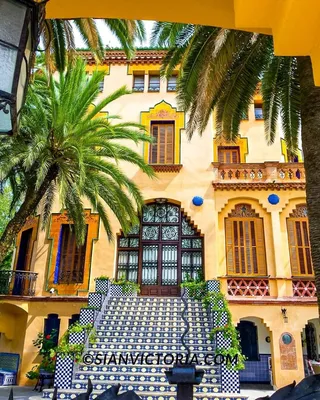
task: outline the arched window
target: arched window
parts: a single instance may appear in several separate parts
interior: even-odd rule
[[[298,207],[292,212],[287,220],[287,226],[290,257],[292,274],[293,276],[308,275],[313,275],[313,271],[309,235],[309,227],[307,209],[306,204],[296,206]]]
[[[251,276],[267,276],[265,250],[263,220],[248,204],[238,204],[235,208],[228,216],[225,221],[226,247],[227,275]]]
[[[240,343],[243,355],[247,357],[247,361],[258,361],[259,359],[258,338],[257,327],[253,322],[249,321],[240,321],[237,327],[240,337]]]
[[[122,234],[118,238],[117,278],[138,282],[141,286],[141,293],[147,295],[178,295],[180,284],[189,276],[194,278],[203,272],[203,238],[187,217],[178,206],[161,199],[154,203],[148,204],[143,208],[140,226],[135,226],[127,237]]]

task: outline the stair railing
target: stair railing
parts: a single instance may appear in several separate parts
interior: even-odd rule
[[[181,341],[182,345],[184,346],[187,352],[188,358],[189,359],[191,353],[190,350],[189,346],[186,344],[185,339],[185,338],[188,333],[190,329],[190,325],[188,320],[186,316],[187,311],[188,313],[188,308],[187,293],[186,288],[182,287],[181,290],[181,299],[184,306],[184,307],[181,313],[182,320],[184,321],[185,325],[185,329],[183,333],[182,332]]]

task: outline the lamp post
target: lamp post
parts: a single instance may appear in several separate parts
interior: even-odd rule
[[[24,103],[33,58],[38,44],[41,24],[44,18],[45,2],[38,2],[31,0],[0,0],[0,134],[5,134],[10,135],[16,132],[18,118],[20,110]]]

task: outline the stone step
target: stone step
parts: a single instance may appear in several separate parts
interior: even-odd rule
[[[76,373],[76,377],[84,373],[88,378],[91,375],[117,374],[118,373],[125,374],[123,373],[130,374],[162,374],[171,366],[157,365],[151,366],[143,365],[139,365],[137,364],[133,366],[119,365],[79,365],[79,369]],[[220,366],[213,366],[205,365],[200,367],[205,370],[205,374],[210,374],[210,376],[220,377]]]
[[[132,342],[118,343],[101,343],[89,344],[89,349],[92,350],[98,349],[117,350],[125,350],[130,352],[139,350],[140,351],[176,351],[183,352],[185,348],[179,340],[176,344],[164,343],[159,344],[153,343],[145,343],[142,339],[140,343],[133,340]],[[190,351],[196,351],[200,352],[202,351],[206,352],[210,352],[214,351],[214,347],[210,342],[209,346],[208,344],[202,345],[195,344],[189,346]]]
[[[178,339],[179,341],[184,330],[177,332],[170,332],[172,333],[164,332],[154,332],[124,331],[120,331],[122,332],[111,330],[103,330],[97,332],[97,337],[102,339],[105,338],[110,338],[110,340],[117,339],[122,339],[133,338],[137,339],[142,338],[146,340],[151,338],[159,340],[159,341],[164,340],[175,340]],[[198,331],[197,333],[188,332],[187,336],[184,338],[187,340],[198,340],[199,338],[202,340],[209,340],[209,333],[203,337],[200,336]]]
[[[155,323],[153,322],[162,323],[185,323],[180,315],[176,316],[170,315],[172,316],[153,316],[148,314],[144,314],[144,316],[140,315],[122,315],[124,316],[116,315],[105,315],[101,317],[101,322],[105,322],[115,321],[117,324],[124,321],[129,322],[140,322],[140,323],[144,322]],[[205,316],[190,316],[186,318],[189,323],[199,322],[203,322],[208,323],[209,319]]]
[[[175,392],[176,390],[175,386],[168,384],[167,379],[163,376],[163,382],[150,382],[146,380],[146,377],[141,377],[140,382],[137,382],[124,379],[120,381],[108,382],[99,381],[92,380],[93,390],[101,390],[103,391],[109,389],[113,385],[119,382],[121,386],[124,391],[131,390],[143,392],[143,391],[158,392],[158,394],[162,392]],[[199,386],[195,386],[194,391],[197,393],[217,393],[221,392],[221,384],[202,384]],[[87,381],[74,380],[72,384],[72,388],[78,390],[87,388]]]
[[[108,303],[106,307],[106,311],[121,311],[125,309],[126,311],[130,310],[139,311],[168,312],[172,310],[176,312],[182,312],[185,308],[184,304],[178,305],[167,305],[141,304],[132,304],[128,303],[122,304],[118,304]],[[194,312],[192,311],[199,312],[207,312],[206,308],[201,304],[193,304],[189,303],[191,304],[187,304],[187,311]]]
[[[159,319],[162,320],[181,320],[183,315],[179,312],[173,312],[164,313],[146,312],[139,311],[138,313],[127,311],[126,312],[118,311],[120,312],[104,313],[101,318],[108,319],[114,319],[137,320],[141,319],[143,321],[151,320],[152,321]],[[192,319],[199,318],[199,320],[205,319],[208,320],[208,316],[202,312],[192,313],[190,312],[185,314],[186,319]]]
[[[181,320],[179,321],[172,321],[158,320],[150,321],[144,320],[146,321],[136,320],[121,320],[123,321],[115,320],[101,320],[98,326],[98,330],[102,325],[111,326],[116,326],[120,324],[123,326],[131,326],[144,327],[149,326],[166,327],[170,327],[177,328],[175,327],[185,328],[185,322]],[[192,323],[192,328],[206,328],[210,326],[209,322],[200,322],[199,321]]]
[[[193,399],[196,400],[246,400],[249,398],[248,397],[240,394],[216,393],[212,397],[212,394],[202,393],[194,393]],[[142,400],[176,400],[176,390],[173,392],[156,393],[152,392],[144,392],[136,391],[136,394],[142,398]],[[58,391],[58,399],[72,400],[78,395],[85,392],[85,390],[66,389],[62,389]],[[53,389],[43,389],[43,397],[48,398],[52,397],[53,393]],[[90,400],[94,400],[97,396],[103,392],[102,390],[95,390],[90,397]],[[121,386],[120,394],[124,391]]]
[[[116,332],[120,332],[124,331],[129,332],[145,332],[170,333],[183,333],[185,330],[185,326],[173,327],[161,326],[153,325],[149,326],[145,325],[141,326],[135,325],[128,326],[120,325],[109,325],[98,325],[97,332],[105,332],[109,331]],[[190,326],[189,333],[192,334],[202,334],[200,333],[208,334],[210,331],[210,326],[205,328],[203,327],[196,327]]]
[[[176,345],[177,344],[181,344],[181,334],[177,337],[170,337],[170,338],[150,336],[151,337],[143,336],[129,336],[103,337],[99,334],[97,337],[97,344],[119,344],[129,343],[132,344],[150,344],[157,345],[164,344],[162,345],[172,344]],[[209,339],[198,339],[186,338],[186,343],[193,345],[212,345],[212,341]]]
[[[81,381],[87,383],[89,377],[92,381],[105,382],[110,384],[114,384],[114,382],[120,382],[124,380],[132,382],[136,382],[141,383],[143,378],[145,382],[168,382],[164,373],[153,373],[149,374],[143,373],[133,373],[129,371],[127,372],[117,371],[119,372],[111,372],[107,374],[91,373],[87,374],[83,373],[77,373],[75,376],[75,381]],[[218,375],[213,376],[209,374],[205,374],[202,381],[203,384],[220,384],[220,376]]]
[[[104,318],[112,316],[113,317],[117,316],[120,317],[130,317],[134,316],[145,317],[149,316],[155,318],[159,317],[172,318],[182,318],[182,313],[179,311],[174,311],[170,310],[166,311],[158,311],[160,312],[150,310],[132,311],[124,311],[122,309],[118,311],[114,310],[108,310],[104,312],[103,317]],[[201,318],[208,318],[207,314],[202,311],[187,311],[185,314],[186,318],[198,317]]]

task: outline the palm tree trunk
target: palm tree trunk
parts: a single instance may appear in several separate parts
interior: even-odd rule
[[[16,238],[17,235],[24,225],[28,217],[33,214],[36,210],[40,202],[47,190],[51,182],[56,179],[58,172],[57,166],[52,166],[49,170],[47,175],[43,181],[39,189],[36,192],[33,184],[28,189],[26,193],[25,199],[18,210],[8,224],[0,239],[0,264],[1,264],[11,247],[13,242]]]
[[[306,176],[306,187],[308,216],[309,220],[311,249],[317,295],[319,314],[320,316],[320,87],[314,86],[312,64],[309,56],[304,57],[297,57],[298,63],[299,80],[301,88],[301,112],[302,134],[302,143]]]

